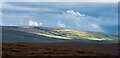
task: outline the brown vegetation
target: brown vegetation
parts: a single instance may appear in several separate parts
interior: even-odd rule
[[[84,49],[76,48],[61,47],[59,46],[53,46],[46,44],[29,44],[25,43],[27,44],[19,43],[3,43],[2,47],[3,45],[2,49],[3,53],[2,52],[3,57],[6,56],[115,56],[113,54],[107,53],[103,52],[105,53],[100,52],[102,53],[96,52],[98,51]]]

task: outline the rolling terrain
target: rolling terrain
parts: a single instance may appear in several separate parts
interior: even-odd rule
[[[20,27],[14,26],[3,26],[2,28],[2,32],[3,42],[10,42],[25,43],[39,43],[54,42],[76,42],[91,43],[118,43],[119,41],[118,42],[118,37],[110,35],[108,35],[104,33],[97,32],[85,31],[76,30],[64,29],[55,28],[45,27],[40,27],[24,26],[22,27],[18,26]]]
[[[117,56],[119,52],[118,45],[119,45],[117,39],[118,41],[118,37],[112,35],[108,35],[104,33],[96,32],[86,31],[74,30],[66,29],[54,28],[46,27],[42,27],[22,26],[3,26],[2,29],[2,52],[3,58],[11,56]]]

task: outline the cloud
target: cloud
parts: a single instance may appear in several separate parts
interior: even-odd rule
[[[43,23],[39,23],[40,27],[42,24]]]
[[[61,23],[59,20],[57,25],[60,27],[66,27],[64,23]]]
[[[85,16],[85,15],[78,12],[76,12],[73,10],[67,10],[66,12],[69,14],[79,16]]]
[[[38,23],[30,20],[29,23],[30,26],[38,26]]]
[[[104,24],[107,24],[105,23],[110,24],[112,23],[106,23],[109,22],[107,21],[111,22],[111,20],[107,18],[95,17],[87,15],[84,15],[84,12],[82,15],[80,12],[76,12],[73,10],[67,10],[63,13],[58,15],[53,16],[56,17],[58,17],[56,18],[55,19],[59,20],[60,21],[56,24],[60,27],[61,27],[73,29],[81,30],[94,31],[104,32],[104,28],[103,30],[101,25]],[[58,19],[57,18],[59,18],[61,19]],[[67,27],[70,26],[72,27]]]
[[[96,24],[90,24],[91,27],[98,29],[100,28],[100,26]]]
[[[40,23],[30,20],[29,23],[30,26],[42,26],[42,25],[41,21]]]
[[[36,12],[34,11],[41,12],[57,12],[58,10],[53,9],[49,8],[45,8],[35,7],[25,7],[25,5],[19,6],[13,4],[13,5],[9,3],[5,2],[7,3],[3,3],[2,6],[3,9],[6,9],[19,11],[29,11]]]
[[[2,6],[3,7],[1,8],[12,9],[16,10],[14,9],[19,10],[38,10],[38,8],[30,8],[19,6],[15,6],[7,3],[3,3]]]

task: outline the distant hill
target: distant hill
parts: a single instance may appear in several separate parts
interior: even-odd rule
[[[103,33],[97,32],[85,31],[75,30],[65,29],[55,28],[45,27],[41,27],[25,26],[3,26],[2,28],[2,32],[3,42],[9,42],[13,43],[11,42],[24,43],[46,43],[50,42],[48,43],[53,42],[76,42],[91,43],[118,43],[118,38],[119,37],[110,35]]]

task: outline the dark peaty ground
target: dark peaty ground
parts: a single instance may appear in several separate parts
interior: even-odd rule
[[[2,50],[3,54],[2,52],[3,57],[16,56],[116,56],[118,55],[114,52],[117,52],[113,49],[117,49],[113,46],[115,46],[115,44],[112,45],[108,44],[104,45],[106,44],[96,44],[80,43],[28,43],[30,44],[26,43],[3,43],[2,46]],[[100,45],[101,47],[101,48],[99,47]],[[111,50],[110,48],[111,46]]]

